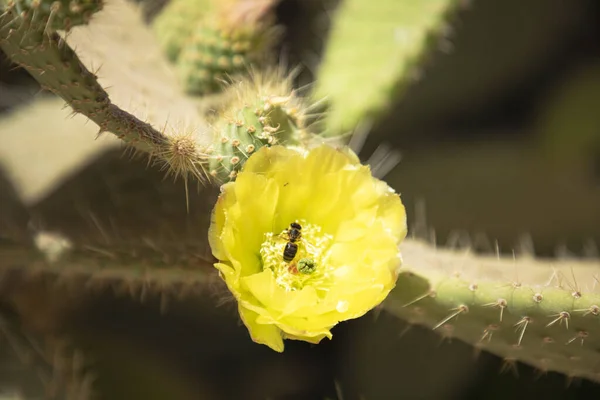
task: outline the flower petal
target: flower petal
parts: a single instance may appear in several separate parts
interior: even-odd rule
[[[217,202],[213,210],[211,217],[211,224],[209,228],[208,235],[209,244],[214,257],[218,259],[223,260],[228,258],[228,254],[225,252],[221,238],[221,234],[223,230],[225,222],[225,210],[231,207],[236,202],[235,193],[232,189],[233,183],[229,183],[222,186],[222,194],[218,197]]]
[[[284,348],[283,340],[280,329],[278,329],[275,325],[269,324],[262,324],[257,322],[258,314],[240,305],[238,308],[242,320],[244,324],[248,329],[252,339],[254,342],[266,345],[278,352],[283,352]]]

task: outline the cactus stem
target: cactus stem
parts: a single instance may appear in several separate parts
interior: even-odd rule
[[[154,261],[150,255],[156,253],[147,248],[142,258],[132,262],[131,257],[117,251],[108,251],[90,246],[74,246],[61,253],[58,258],[50,258],[47,249],[40,248],[36,249],[17,244],[3,244],[0,248],[0,296],[9,297],[16,293],[21,285],[38,279],[47,280],[55,285],[57,289],[65,285],[70,293],[79,294],[90,289],[112,288],[119,293],[128,293],[133,297],[144,298],[143,293],[148,291],[162,293],[170,291],[182,294],[182,288],[189,294],[212,282],[213,274],[210,260],[196,258],[192,261],[184,261],[165,264],[159,254]]]
[[[151,153],[158,146],[163,145],[169,140],[149,125],[111,103],[105,90],[97,83],[95,75],[84,66],[74,52],[57,33],[42,34],[34,28],[33,19],[25,18],[15,29],[11,13],[0,18],[0,23],[3,27],[0,31],[0,46],[13,61],[23,67],[36,78],[43,88],[60,96],[73,108],[74,112],[84,114],[98,125],[102,131],[109,131],[137,149]]]
[[[504,358],[507,363],[505,368],[512,368],[516,361],[530,365],[542,371],[556,371],[567,375],[600,381],[600,356],[597,350],[600,343],[600,331],[597,324],[600,313],[600,292],[596,284],[600,263],[574,260],[553,263],[528,259],[507,259],[491,257],[476,257],[477,262],[449,250],[433,249],[408,239],[401,246],[404,262],[395,288],[382,305],[386,310],[414,324],[424,325],[439,333],[443,340],[456,338],[475,346],[475,355],[485,350]],[[518,269],[520,276],[512,276],[514,268]]]
[[[0,19],[0,48],[16,63],[27,70],[40,84],[42,88],[50,91],[64,99],[73,110],[73,116],[77,113],[83,114],[99,126],[98,136],[104,132],[111,132],[138,152],[147,153],[150,157],[159,159],[175,177],[192,175],[204,184],[209,176],[205,168],[204,147],[199,145],[184,135],[169,136],[158,130],[112,103],[107,93],[99,84],[95,73],[90,72],[80,60],[77,55],[56,32],[42,32],[49,24],[37,21],[30,15],[16,15],[6,11]]]

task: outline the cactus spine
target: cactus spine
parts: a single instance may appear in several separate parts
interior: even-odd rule
[[[523,261],[467,256],[446,250],[432,250],[422,243],[407,241],[401,249],[405,262],[396,287],[384,305],[386,310],[414,324],[430,327],[444,336],[457,338],[473,345],[476,350],[485,350],[504,358],[506,363],[522,362],[535,367],[542,373],[557,371],[571,377],[582,377],[600,382],[600,292],[597,287],[600,274],[600,262],[568,261],[555,265],[545,262],[529,260]]]

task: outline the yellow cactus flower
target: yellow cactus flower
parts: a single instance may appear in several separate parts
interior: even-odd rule
[[[283,339],[295,339],[318,344],[324,337],[332,338],[331,330],[338,322],[360,317],[383,301],[395,285],[401,261],[398,245],[406,236],[406,213],[399,196],[384,182],[373,177],[368,166],[361,165],[356,155],[349,150],[323,145],[309,151],[275,146],[262,148],[249,158],[236,180],[223,186],[212,216],[209,239],[213,254],[219,261],[215,266],[238,302],[239,313],[253,340],[281,353],[284,348]]]

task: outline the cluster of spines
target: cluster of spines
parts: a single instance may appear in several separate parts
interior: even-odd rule
[[[13,13],[14,15],[21,16],[31,14],[33,19],[43,23],[48,31],[59,30],[69,31],[72,27],[89,23],[93,14],[103,9],[104,5],[104,0],[7,0],[4,6],[4,11]]]
[[[249,158],[262,147],[268,147],[276,144],[307,147],[320,140],[306,122],[308,113],[313,106],[306,103],[306,99],[293,88],[294,70],[290,74],[282,67],[256,71],[250,70],[249,75],[230,81],[223,94],[224,101],[209,120],[210,128],[208,132],[196,132],[192,129],[179,129],[166,135],[166,142],[157,147],[157,151],[153,154],[168,174],[183,178],[186,184],[188,175],[193,175],[199,182],[220,185],[235,179]]]
[[[277,144],[298,145],[307,134],[303,125],[303,119],[299,116],[297,108],[293,106],[296,99],[293,93],[285,97],[256,95],[255,101],[251,103],[236,103],[226,113],[213,127],[215,140],[208,152],[209,156],[209,174],[219,182],[223,183],[234,179],[248,158],[261,147]]]

